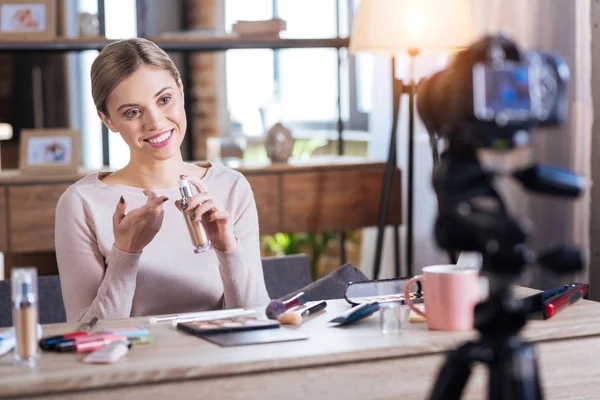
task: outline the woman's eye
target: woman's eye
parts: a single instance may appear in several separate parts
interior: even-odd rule
[[[140,114],[140,110],[136,109],[133,109],[126,112],[125,115],[128,118],[133,118],[139,115]]]
[[[160,99],[160,104],[165,105],[163,104],[167,104],[170,101],[171,97],[167,96],[164,97]]]

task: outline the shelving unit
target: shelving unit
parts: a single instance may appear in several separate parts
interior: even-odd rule
[[[199,52],[222,51],[238,49],[280,49],[303,48],[332,48],[339,49],[347,47],[349,43],[349,38],[315,39],[198,39],[192,38],[185,40],[162,37],[148,37],[167,52]],[[113,41],[100,38],[90,40],[80,39],[60,38],[52,41],[40,42],[21,41],[0,42],[0,51],[7,52],[75,52],[90,50],[100,50]]]
[[[196,52],[210,52],[243,49],[283,49],[324,48],[337,49],[338,82],[337,101],[338,116],[337,129],[338,155],[344,155],[344,123],[342,119],[341,90],[341,49],[347,48],[349,44],[349,38],[302,39],[257,39],[235,38],[207,38],[155,36],[147,35],[147,23],[146,18],[148,7],[148,0],[138,0],[137,5],[138,31],[138,37],[146,37],[154,42],[167,52],[178,52],[183,54],[186,67],[182,77],[185,85],[190,85],[191,78],[189,65],[190,55]],[[105,30],[104,0],[98,0],[98,15],[101,37],[95,38],[79,38],[59,37],[50,41],[0,41],[0,52],[23,53],[61,53],[78,52],[92,50],[100,50],[113,41],[104,38]],[[104,125],[102,131],[102,141],[103,163],[109,166],[109,133]],[[342,264],[346,262],[345,247],[345,232],[340,235],[341,247],[340,259]],[[189,96],[189,91],[186,91],[186,113],[190,115],[192,100]],[[187,147],[191,150],[192,135],[187,135]],[[193,159],[191,151],[183,155],[185,159]],[[190,121],[188,125],[189,130],[194,131]],[[339,20],[338,22],[338,36],[339,34]]]

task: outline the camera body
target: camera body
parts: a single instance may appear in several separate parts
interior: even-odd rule
[[[502,35],[484,37],[463,51],[459,52],[447,68],[420,82],[417,91],[417,110],[429,131],[450,139],[459,139],[479,147],[502,149],[510,149],[522,143],[524,133],[537,126],[558,126],[565,120],[567,114],[569,70],[564,60],[559,55],[542,52],[523,52],[515,42]]]
[[[435,228],[436,241],[441,248],[448,251],[477,251],[483,255],[483,271],[510,280],[518,277],[526,265],[537,264],[559,273],[572,272],[584,268],[581,250],[563,246],[537,255],[526,245],[529,228],[512,217],[494,183],[497,176],[509,176],[518,181],[527,190],[546,195],[569,198],[577,198],[587,185],[584,180],[569,171],[551,166],[533,165],[510,172],[497,172],[481,163],[476,152],[480,149],[508,150],[528,142],[530,129],[534,127],[561,125],[567,116],[569,70],[563,59],[556,54],[536,52],[523,52],[515,42],[502,35],[484,37],[456,55],[447,68],[420,82],[417,91],[417,110],[429,133],[445,139],[447,146],[433,172],[432,182],[438,199],[438,212]]]

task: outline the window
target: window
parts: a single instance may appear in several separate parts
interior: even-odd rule
[[[77,85],[80,89],[78,94],[82,101],[80,107],[82,138],[82,158],[86,167],[96,169],[103,166],[102,125],[97,115],[96,109],[91,96],[91,83],[89,77],[91,66],[98,53],[97,51],[85,51],[77,55],[77,70],[78,74]],[[131,38],[137,36],[136,0],[105,0],[105,36],[109,39]],[[109,151],[111,168],[122,168],[129,160],[129,149],[119,134],[109,132]],[[97,0],[79,0],[78,8],[79,12],[88,12],[94,14],[98,13]]]
[[[341,96],[341,111],[345,129],[367,131],[367,115],[370,110],[370,63],[368,58],[350,57],[346,49],[339,50],[327,48],[310,49],[248,50],[228,50],[226,56],[227,69],[226,73],[228,106],[234,132],[250,136],[262,136],[267,129],[277,121],[281,121],[292,128],[295,133],[299,131],[336,131],[338,116],[338,83]],[[286,21],[287,29],[280,35],[284,38],[322,39],[349,36],[353,8],[356,2],[351,0],[261,0],[250,2],[246,0],[225,0],[225,27],[229,27],[238,20],[261,20],[279,17]],[[338,80],[338,61],[340,65]]]

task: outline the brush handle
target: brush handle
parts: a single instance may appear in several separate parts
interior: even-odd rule
[[[307,301],[307,297],[304,292],[301,292],[287,300],[283,302],[284,308],[287,310],[295,306],[305,304]]]
[[[302,317],[306,317],[311,315],[326,308],[327,307],[327,303],[326,301],[322,301],[318,303],[309,307],[301,312],[300,314]]]

